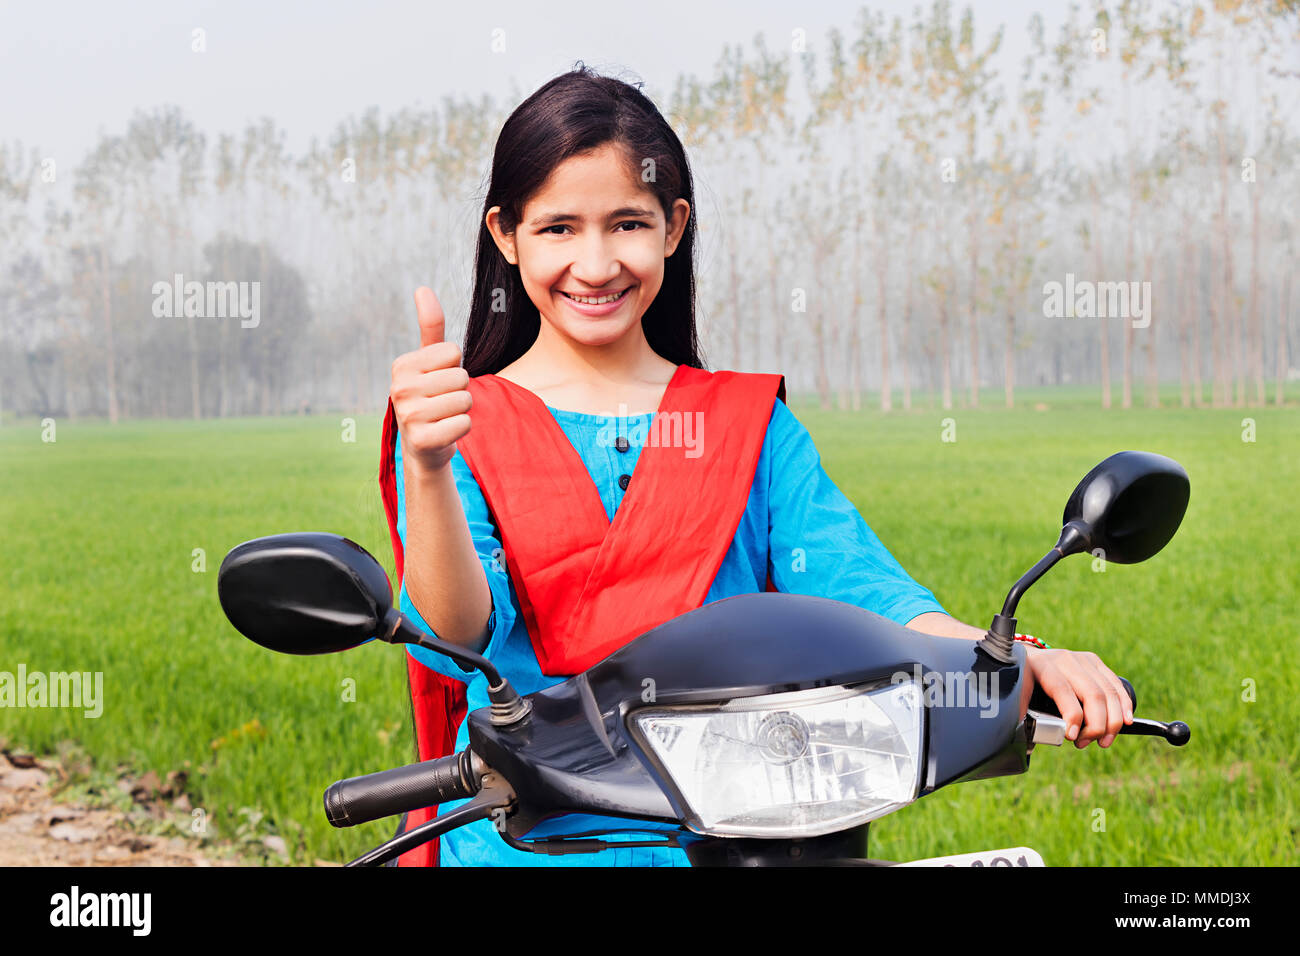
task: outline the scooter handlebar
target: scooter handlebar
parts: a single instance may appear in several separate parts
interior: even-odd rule
[[[1054,702],[1040,686],[1036,685],[1031,696],[1029,708],[1036,711],[1058,717],[1060,716],[1059,711]],[[1137,695],[1131,683],[1125,678],[1120,675],[1119,679],[1128,695],[1135,712],[1137,708]]]
[[[394,769],[337,781],[326,790],[324,797],[325,812],[330,823],[336,827],[350,827],[381,818],[473,796],[479,788],[472,770],[468,750],[460,753]]]

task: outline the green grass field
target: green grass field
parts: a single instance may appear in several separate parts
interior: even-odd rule
[[[1092,390],[1024,390],[1022,408],[1006,411],[991,391],[983,408],[943,411],[925,403],[907,413],[821,411],[807,398],[791,405],[817,441],[827,470],[905,567],[963,621],[985,626],[1013,580],[1056,541],[1063,503],[1079,477],[1104,456],[1129,447],[1156,451],[1180,460],[1192,479],[1191,503],[1181,530],[1164,552],[1145,564],[1097,571],[1081,556],[1057,567],[1020,603],[1020,626],[1055,645],[1092,650],[1137,686],[1141,715],[1189,722],[1194,739],[1181,750],[1154,739],[1122,737],[1107,751],[1041,748],[1027,775],[951,786],[873,825],[871,856],[898,859],[1027,844],[1052,865],[1295,864],[1300,834],[1297,783],[1300,670],[1294,609],[1300,562],[1295,545],[1300,448],[1296,408],[1099,410]],[[354,442],[345,442],[339,416],[253,420],[57,423],[57,441],[42,443],[40,422],[28,420],[1,427],[0,671],[103,671],[105,704],[98,720],[60,709],[0,709],[0,741],[41,753],[75,740],[103,768],[127,763],[137,771],[188,769],[191,800],[207,814],[210,840],[230,839],[248,807],[288,841],[291,862],[349,858],[389,837],[392,821],[338,832],[323,819],[321,793],[334,779],[404,764],[413,753],[401,651],[383,644],[320,658],[281,657],[247,642],[228,625],[216,600],[216,571],[229,548],[254,536],[297,530],[334,531],[359,541],[391,571],[392,556],[377,487],[379,418],[359,419]],[[944,418],[955,420],[956,442],[940,440]],[[1241,441],[1245,417],[1255,420],[1256,441]],[[195,570],[195,548],[204,550],[207,570]]]

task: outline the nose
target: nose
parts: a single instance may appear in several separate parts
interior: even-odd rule
[[[569,271],[577,281],[592,288],[604,288],[615,280],[622,273],[622,266],[612,246],[600,232],[595,233],[584,238],[577,246],[577,250]]]

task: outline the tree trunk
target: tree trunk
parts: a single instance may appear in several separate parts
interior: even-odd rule
[[[191,404],[192,417],[197,421],[202,418],[199,378],[198,351],[197,333],[196,326],[199,320],[195,318],[186,318],[186,323],[189,352]]]
[[[778,271],[779,265],[770,236],[770,231],[764,230],[768,235],[766,240],[769,284],[769,294],[771,305],[771,314],[773,318],[776,365],[776,371],[784,375],[787,371],[784,350],[785,329],[777,322],[777,317],[781,315],[783,310],[783,304],[778,291]]]
[[[1201,407],[1204,402],[1204,394],[1202,374],[1202,366],[1201,303],[1197,302],[1192,306],[1192,365],[1193,403],[1194,407]],[[1213,268],[1208,248],[1202,245],[1203,270],[1207,271]],[[1213,317],[1213,301],[1214,283],[1211,279],[1211,287],[1204,301]],[[1188,265],[1192,264],[1189,256]],[[1197,288],[1200,284],[1198,277]],[[1190,276],[1191,272],[1185,273]]]
[[[1100,235],[1099,207],[1096,182],[1093,178],[1090,182],[1090,198],[1091,220],[1090,237],[1093,249],[1095,282],[1101,280],[1104,274]],[[1098,327],[1102,397],[1102,407],[1108,410],[1111,406],[1111,389],[1107,323],[1105,319],[1097,317]]]
[[[1183,241],[1176,253],[1181,252],[1184,268],[1180,271],[1175,268],[1173,287],[1175,291],[1178,322],[1178,343],[1180,367],[1180,403],[1183,408],[1191,407],[1189,352],[1190,348],[1189,337],[1191,298],[1188,288],[1189,276],[1187,269],[1189,242]],[[1184,236],[1189,234],[1184,230]]]
[[[1259,190],[1257,184],[1251,184],[1252,206],[1252,234],[1251,241],[1252,257],[1250,282],[1249,319],[1252,350],[1251,361],[1251,369],[1255,384],[1255,393],[1254,404],[1263,405],[1266,401],[1263,366],[1263,336],[1259,310],[1259,246],[1260,232],[1259,209]]]
[[[976,210],[972,205],[969,220],[969,291],[968,314],[971,377],[970,384],[970,399],[971,407],[978,407],[980,378],[979,345],[977,319],[978,273],[978,218]],[[971,187],[973,198],[975,187]]]
[[[737,253],[733,231],[729,234],[734,237],[728,241],[729,276],[728,280],[732,318],[732,370],[741,370],[741,307],[739,299],[740,289],[740,282],[737,269]]]
[[[952,386],[951,379],[948,302],[949,285],[946,278],[939,299],[940,313],[940,337],[942,392],[942,407],[947,410],[952,408]]]
[[[1004,365],[1004,383],[1005,405],[1009,409],[1014,407],[1014,360],[1013,356],[1014,342],[1015,312],[1011,302],[1007,303],[1005,322]]]
[[[1124,93],[1127,166],[1129,209],[1127,219],[1123,281],[1130,282],[1134,279],[1135,251],[1135,231],[1138,214],[1137,205],[1137,185],[1134,167],[1129,114],[1129,92],[1127,71],[1125,71]],[[1124,317],[1122,407],[1127,409],[1132,407],[1132,357],[1135,333],[1131,314]]]
[[[119,420],[119,412],[116,370],[116,357],[114,343],[112,315],[111,287],[105,250],[102,244],[99,249],[99,283],[105,330],[104,355],[105,353],[108,414],[110,424],[117,424]]]
[[[1287,334],[1289,323],[1290,296],[1292,285],[1292,270],[1285,270],[1283,282],[1279,294],[1280,299],[1277,311],[1276,375],[1275,404],[1279,407],[1284,406],[1287,363]]]
[[[1217,305],[1215,328],[1215,363],[1216,375],[1214,405],[1225,406],[1230,402],[1231,383],[1232,329],[1234,324],[1231,318],[1231,301],[1233,284],[1230,229],[1227,204],[1229,184],[1227,160],[1223,140],[1222,117],[1216,127],[1220,173],[1220,190],[1218,215],[1223,255],[1223,267]]]
[[[1131,314],[1121,318],[1124,330],[1123,341],[1123,359],[1122,408],[1132,408],[1133,348],[1135,335],[1135,330]],[[1134,270],[1134,221],[1136,217],[1135,201],[1131,197],[1126,238],[1124,274],[1121,281],[1132,282]],[[1130,171],[1130,197],[1134,188]],[[1130,314],[1132,311],[1132,303],[1130,302]]]
[[[913,225],[909,239],[909,249],[905,272],[906,292],[900,343],[900,362],[902,378],[903,402],[904,411],[912,408],[912,396],[910,384],[910,334],[913,318],[915,280],[914,265],[917,260],[915,252],[916,240],[916,230]]]
[[[880,407],[884,413],[892,410],[892,390],[888,328],[887,292],[889,256],[887,239],[879,243],[877,255],[876,270],[878,302],[877,307],[880,336],[881,392]]]
[[[1144,329],[1146,369],[1146,389],[1145,402],[1147,407],[1156,408],[1161,407],[1159,395],[1159,374],[1157,364],[1156,342],[1157,330],[1156,319],[1157,311],[1149,300],[1146,304],[1149,325]],[[1153,239],[1144,261],[1144,275],[1150,277],[1152,291],[1157,288],[1154,274],[1157,257],[1155,239]],[[1128,326],[1132,327],[1131,319]]]
[[[847,371],[849,394],[849,407],[855,412],[861,410],[861,394],[864,386],[862,353],[863,349],[862,309],[863,293],[861,254],[861,216],[855,218],[852,252],[852,302],[847,360]]]
[[[823,309],[820,304],[816,307],[813,325],[816,368],[815,366],[815,383],[819,398],[820,407],[824,410],[831,408],[830,393],[830,387],[827,375]]]

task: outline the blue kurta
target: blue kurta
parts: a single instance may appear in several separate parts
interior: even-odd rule
[[[903,625],[924,612],[945,611],[931,592],[914,581],[882,544],[852,504],[825,473],[810,434],[781,400],[774,403],[743,517],[704,602],[765,590],[768,571],[777,590],[830,598],[860,606]],[[508,573],[501,541],[481,490],[458,450],[450,461],[470,531],[491,590],[493,609],[489,624],[490,639],[483,653],[520,694],[528,694],[564,680],[542,674]],[[653,415],[627,416],[621,420],[547,407],[587,467],[611,522],[625,492],[618,477],[633,473]],[[689,865],[685,852],[676,848],[636,847],[554,857],[514,850],[504,843],[487,818],[441,836],[440,861],[445,866],[472,865]],[[467,684],[468,711],[489,706],[484,676],[432,651],[408,645],[408,652],[425,665]],[[401,441],[397,440],[395,460],[399,534],[405,547],[406,527]],[[436,635],[416,610],[403,583],[399,597],[400,611],[427,633]],[[621,453],[607,437],[617,427],[628,439],[628,449]],[[455,750],[468,747],[468,721],[462,721]],[[653,835],[633,833],[622,838],[629,840],[655,839]],[[444,813],[459,802],[442,805]]]

